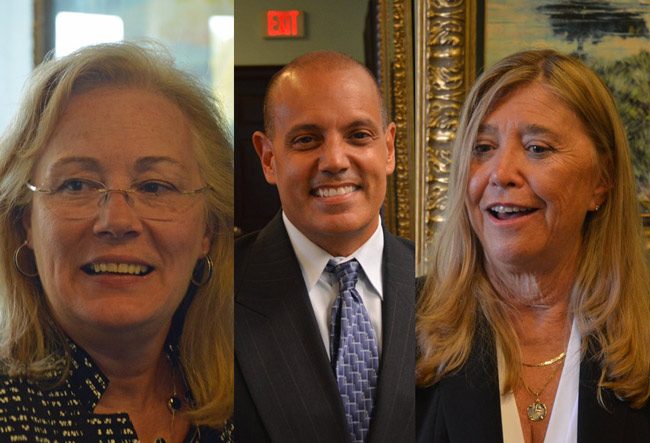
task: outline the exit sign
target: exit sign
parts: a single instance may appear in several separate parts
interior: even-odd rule
[[[265,30],[264,35],[267,38],[299,38],[305,36],[304,27],[304,12],[297,10],[267,10],[266,13]]]

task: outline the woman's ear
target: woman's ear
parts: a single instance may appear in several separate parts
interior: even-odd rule
[[[33,248],[32,246],[31,225],[32,227],[31,220],[31,206],[26,206],[22,212],[21,223],[25,231],[26,235],[26,240],[28,248]]]
[[[608,194],[610,190],[613,186],[607,178],[601,178],[600,182],[594,190],[592,196],[592,201],[590,202],[589,209],[591,211],[596,211],[604,204],[607,199]]]
[[[206,235],[202,240],[201,247],[202,256],[208,255],[209,251],[210,251],[211,241],[211,237]]]

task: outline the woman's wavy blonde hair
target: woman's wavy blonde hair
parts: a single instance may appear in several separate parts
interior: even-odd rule
[[[188,283],[188,294],[177,315],[172,330],[180,350],[180,363],[196,405],[187,417],[195,424],[220,428],[232,414],[233,400],[233,238],[232,151],[229,131],[216,102],[200,83],[175,67],[171,56],[161,47],[155,44],[118,43],[87,47],[61,59],[46,61],[34,71],[20,111],[0,142],[0,359],[8,375],[42,379],[55,368],[69,367],[69,357],[57,358],[57,351],[66,348],[63,332],[54,322],[37,278],[25,278],[13,264],[13,254],[27,237],[21,221],[24,212],[31,202],[31,196],[25,185],[38,158],[51,136],[65,108],[73,97],[100,86],[135,87],[158,93],[175,103],[187,118],[191,126],[194,150],[202,177],[211,189],[205,194],[207,231],[213,235],[209,255],[215,265],[211,279],[199,287]],[[201,270],[202,259],[197,265],[197,270]]]
[[[437,236],[432,255],[432,268],[418,303],[416,328],[419,355],[416,368],[418,384],[422,386],[432,385],[461,368],[467,360],[475,336],[483,332],[477,326],[484,317],[488,328],[502,345],[506,367],[506,391],[516,385],[520,372],[520,353],[514,330],[508,320],[507,308],[487,278],[482,247],[470,224],[465,202],[469,176],[470,155],[481,123],[494,108],[516,90],[536,82],[542,84],[579,117],[597,150],[602,177],[610,186],[605,202],[599,211],[587,214],[583,228],[583,246],[571,295],[571,309],[583,339],[582,352],[594,351],[601,367],[598,396],[602,405],[602,389],[610,389],[637,408],[642,407],[650,397],[650,285],[643,247],[643,237],[628,142],[612,96],[600,78],[580,61],[552,50],[532,50],[514,54],[502,60],[484,73],[471,90],[463,107],[453,154],[446,222]]]

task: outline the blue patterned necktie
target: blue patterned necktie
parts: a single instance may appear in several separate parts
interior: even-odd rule
[[[335,274],[340,283],[339,294],[331,310],[330,347],[330,355],[340,394],[346,415],[349,432],[353,443],[362,443],[366,441],[373,410],[377,379],[379,361],[376,337],[368,313],[355,286],[361,266],[357,260],[355,259],[336,265],[331,260],[326,267],[326,271]]]

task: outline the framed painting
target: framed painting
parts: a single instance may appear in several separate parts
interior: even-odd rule
[[[642,213],[648,249],[650,246],[650,1],[608,0],[489,0],[484,3],[484,17],[478,17],[483,31],[483,45],[477,59],[481,65],[488,66],[507,55],[522,49],[537,48],[553,48],[580,58],[601,76],[612,92],[625,125],[631,150],[640,208]]]

